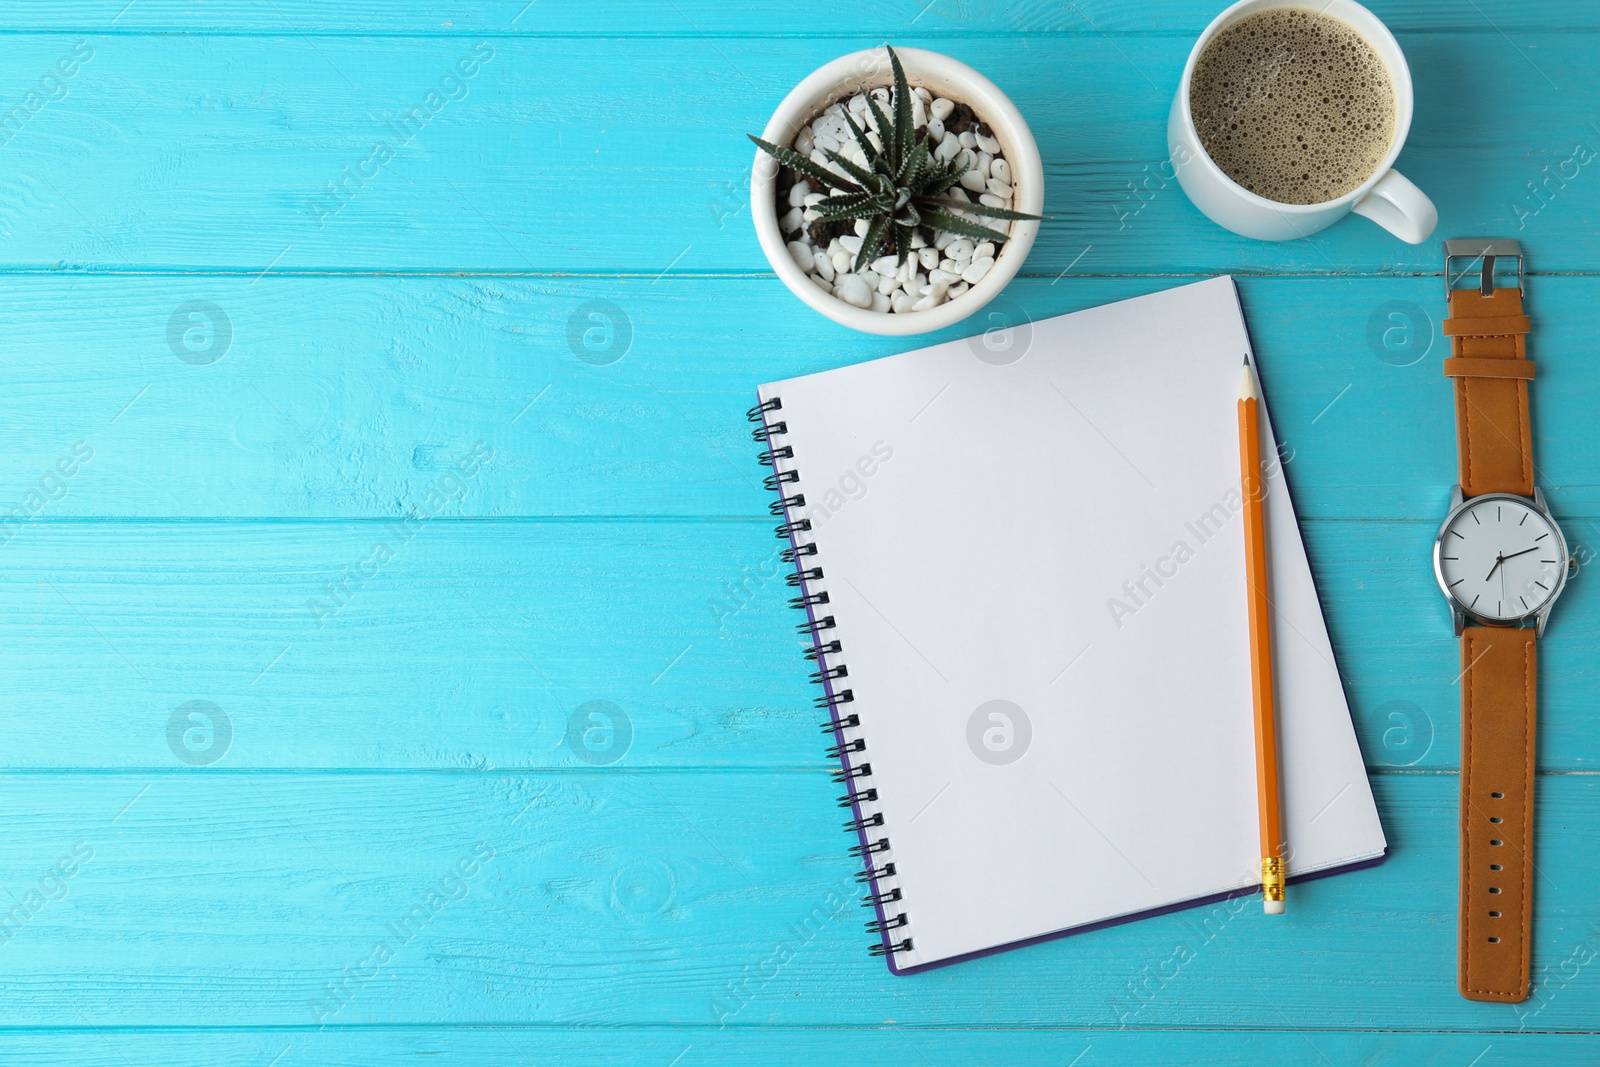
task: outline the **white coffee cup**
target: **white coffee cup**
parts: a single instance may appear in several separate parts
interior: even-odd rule
[[[1216,17],[1196,42],[1188,58],[1169,118],[1168,140],[1172,164],[1181,187],[1200,211],[1224,228],[1244,236],[1266,240],[1289,240],[1304,237],[1326,228],[1352,211],[1369,218],[1405,241],[1416,245],[1427,239],[1437,224],[1437,208],[1419,188],[1391,167],[1404,145],[1413,113],[1413,90],[1408,65],[1395,38],[1379,19],[1355,0],[1319,0],[1315,3],[1290,0],[1239,0]],[[1233,180],[1205,153],[1191,116],[1191,83],[1198,58],[1219,31],[1247,16],[1275,8],[1303,8],[1333,17],[1357,31],[1382,59],[1389,72],[1395,99],[1394,137],[1382,163],[1360,186],[1340,197],[1320,203],[1304,205],[1280,203],[1255,194]]]

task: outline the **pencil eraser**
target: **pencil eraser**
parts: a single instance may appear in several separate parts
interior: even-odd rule
[[[1264,900],[1264,913],[1272,915],[1280,915],[1285,913],[1285,902],[1281,900]]]

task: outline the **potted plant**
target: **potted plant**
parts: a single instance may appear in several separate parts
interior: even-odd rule
[[[752,182],[752,209],[760,244],[777,274],[798,297],[831,319],[864,332],[899,335],[928,332],[955,323],[987,304],[1016,275],[1037,234],[1044,178],[1036,143],[1020,113],[996,86],[971,68],[935,52],[885,47],[844,56],[815,71],[786,97],[760,137]]]

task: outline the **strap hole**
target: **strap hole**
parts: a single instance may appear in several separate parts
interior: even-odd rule
[[[1502,865],[1498,864],[1491,864],[1490,867],[1491,870],[1498,871],[1503,870]]]
[[[1503,841],[1496,839],[1491,839],[1490,844],[1491,846],[1495,846],[1497,847],[1503,845]]]
[[[1497,895],[1501,893],[1501,889],[1498,887],[1490,887],[1488,891],[1491,894],[1495,894]]]
[[[1488,939],[1489,943],[1499,943],[1500,938],[1496,937],[1489,937]]]
[[[1499,817],[1491,817],[1490,819],[1491,823],[1496,824],[1500,824],[1503,820]]]
[[[1498,918],[1502,914],[1498,911],[1492,910],[1488,913],[1490,917]]]
[[[1491,797],[1495,799],[1502,799],[1505,795],[1501,792],[1492,792]]]

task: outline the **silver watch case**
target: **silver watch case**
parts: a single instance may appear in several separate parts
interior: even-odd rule
[[[1568,579],[1575,569],[1576,561],[1571,557],[1561,528],[1550,512],[1541,491],[1536,486],[1532,499],[1509,493],[1482,494],[1466,500],[1458,483],[1452,488],[1451,505],[1435,536],[1432,553],[1433,567],[1436,581],[1451,610],[1454,632],[1458,637],[1468,623],[1492,626],[1525,627],[1531,620],[1541,637],[1551,609],[1559,598]],[[1530,505],[1544,516],[1556,534],[1562,565],[1559,570],[1556,587],[1539,609],[1514,619],[1494,619],[1481,616],[1464,608],[1450,592],[1443,573],[1440,559],[1443,540],[1450,525],[1461,511],[1490,499],[1503,499]]]

